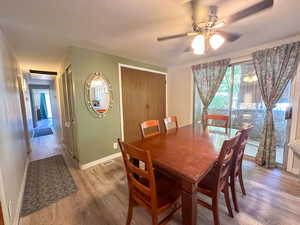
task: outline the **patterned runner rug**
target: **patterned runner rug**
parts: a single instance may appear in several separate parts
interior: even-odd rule
[[[35,129],[34,133],[34,137],[37,137],[49,135],[53,134],[53,132],[51,128],[38,128],[36,129]]]
[[[71,174],[68,169],[62,155],[56,155],[49,158],[33,161],[29,165],[25,189],[23,198],[23,202],[21,212],[21,216],[23,217],[41,209],[77,191],[77,187],[73,179]]]

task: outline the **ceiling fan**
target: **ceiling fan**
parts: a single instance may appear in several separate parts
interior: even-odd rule
[[[237,33],[231,33],[220,30],[223,26],[239,21],[244,18],[255,14],[264,10],[272,7],[274,0],[263,0],[255,4],[232,15],[222,18],[218,18],[218,6],[214,5],[208,6],[208,17],[203,22],[203,18],[200,22],[197,19],[197,9],[199,8],[200,0],[191,0],[189,3],[191,7],[192,15],[192,25],[193,31],[189,32],[157,38],[158,41],[162,41],[188,36],[196,36],[193,40],[191,46],[184,51],[187,52],[193,50],[194,54],[198,54],[199,55],[204,54],[205,51],[211,48],[215,50],[222,46],[225,41],[234,42],[242,36]]]

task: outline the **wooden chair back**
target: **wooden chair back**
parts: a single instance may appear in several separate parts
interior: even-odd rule
[[[212,115],[207,115],[203,118],[205,118],[206,125],[209,126],[222,127],[226,129],[226,133],[227,132],[229,120],[229,116],[223,115],[216,115],[210,114]],[[211,121],[221,121],[224,123],[222,124],[218,124],[210,122]]]
[[[178,125],[177,118],[176,116],[168,116],[170,117],[166,117],[164,120],[165,127],[167,132],[168,132],[168,130],[174,129],[178,129]],[[171,125],[172,125],[174,126],[170,128]]]
[[[147,120],[149,121],[145,121],[140,124],[142,135],[143,138],[147,138],[157,135],[161,133],[160,129],[160,125],[158,120]],[[145,131],[151,129],[155,129],[154,131],[150,132],[146,133],[148,132]]]
[[[151,155],[149,151],[140,149],[133,146],[125,143],[118,139],[124,162],[127,174],[128,184],[130,193],[136,202],[137,201],[140,205],[144,205],[149,208],[149,205],[145,205],[145,199],[149,199],[150,206],[152,209],[157,207],[157,196],[155,179],[154,170],[152,163]],[[135,164],[134,161],[142,162],[145,164],[144,169]]]
[[[242,135],[241,136],[236,146],[235,152],[233,158],[234,156],[233,163],[233,174],[234,176],[238,176],[238,174],[242,165],[243,158],[246,145],[248,140],[249,134],[251,131],[253,127],[254,126],[249,126],[240,131],[238,132]]]
[[[232,160],[235,150],[235,148],[237,145],[241,135],[240,133],[236,133],[238,134],[234,137],[230,139],[224,141],[216,165],[218,169],[216,170],[217,172],[216,176],[217,180],[217,184],[216,186],[219,190],[223,190],[223,189],[228,182],[228,178],[231,172],[232,164]]]

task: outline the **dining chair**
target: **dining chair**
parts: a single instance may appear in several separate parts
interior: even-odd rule
[[[223,115],[217,115],[212,114],[208,115],[205,115],[205,121],[207,126],[209,126],[220,127],[225,128],[226,134],[228,131],[228,126],[229,120],[229,116]],[[220,121],[224,123],[220,123],[210,122],[212,121]]]
[[[140,124],[142,135],[143,138],[147,138],[160,134],[161,130],[160,132],[160,125],[158,120],[147,120],[149,121],[145,121]],[[151,128],[151,132],[146,132],[147,129],[149,131]]]
[[[167,132],[170,130],[176,129],[176,130],[178,129],[178,125],[177,118],[176,116],[168,116],[170,117],[166,117],[164,120],[165,127]]]
[[[238,177],[243,196],[247,194],[246,193],[243,180],[242,165],[245,148],[248,140],[249,134],[254,126],[249,126],[244,129],[240,131],[241,135],[237,145],[236,146],[235,151],[233,156],[231,172],[230,177],[230,183],[232,199],[234,204],[235,211],[239,213],[239,209],[236,194],[236,180]]]
[[[204,194],[212,199],[211,205],[205,201],[204,201],[199,198],[197,200],[198,204],[202,205],[212,211],[213,211],[214,223],[216,225],[220,225],[218,205],[218,201],[219,195],[222,191],[224,194],[227,208],[230,216],[233,217],[233,214],[230,202],[229,191],[229,184],[228,180],[231,170],[231,163],[234,152],[235,147],[238,142],[240,137],[240,132],[235,137],[224,141],[219,155],[217,160],[212,169],[203,179],[198,185],[198,192]]]
[[[126,225],[130,225],[132,219],[134,206],[139,205],[143,207],[148,211],[152,218],[152,225],[164,225],[171,220],[172,217],[181,207],[178,201],[182,192],[175,181],[161,174],[159,176],[155,176],[155,170],[153,167],[150,151],[139,149],[129,144],[127,144],[118,139],[124,162],[127,174],[129,193],[129,200],[127,220]],[[146,165],[144,170],[132,162],[135,160],[142,161]],[[165,217],[158,222],[158,217],[163,213],[168,213]]]

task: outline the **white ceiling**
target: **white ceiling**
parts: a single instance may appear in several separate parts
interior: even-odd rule
[[[73,45],[97,50],[146,62],[164,66],[179,64],[214,55],[225,54],[229,52],[238,51],[298,34],[300,33],[300,27],[298,22],[300,18],[300,7],[299,0],[276,0],[273,8],[242,20],[232,25],[227,26],[224,30],[244,34],[241,39],[233,43],[226,43],[221,49],[203,56],[196,56],[191,53],[182,53],[192,39],[189,37],[157,43],[156,37],[179,33],[191,30],[191,22],[189,12],[183,4],[184,0],[21,0],[0,0],[0,25],[6,33],[14,49],[16,57],[23,68],[51,70],[57,70],[65,55],[67,47]],[[202,0],[206,4],[219,4],[219,16],[228,15],[254,3],[259,0]]]

